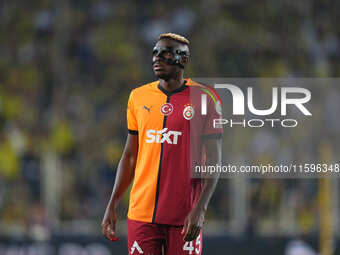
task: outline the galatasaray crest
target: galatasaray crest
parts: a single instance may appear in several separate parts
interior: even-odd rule
[[[191,120],[194,116],[194,109],[192,105],[185,105],[185,107],[183,111],[183,117],[187,120]]]

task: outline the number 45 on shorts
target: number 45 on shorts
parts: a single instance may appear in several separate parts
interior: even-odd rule
[[[196,241],[185,242],[184,247],[183,245],[183,250],[189,252],[187,253],[191,255],[193,254],[197,254],[197,255],[201,254],[201,233],[196,239]],[[194,244],[195,242],[195,246]]]

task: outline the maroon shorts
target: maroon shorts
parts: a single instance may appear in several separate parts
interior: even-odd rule
[[[178,227],[172,226],[141,222],[128,219],[128,244],[129,254],[136,255],[140,254],[147,255],[201,255],[202,249],[202,230],[198,237],[194,240],[190,242],[183,241],[183,236],[181,233],[183,227]]]

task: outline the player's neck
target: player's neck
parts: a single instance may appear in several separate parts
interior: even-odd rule
[[[179,88],[184,84],[184,80],[183,76],[176,78],[172,78],[168,80],[166,80],[160,79],[160,80],[159,84],[166,90],[170,92],[175,90]]]

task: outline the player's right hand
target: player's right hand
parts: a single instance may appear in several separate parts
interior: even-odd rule
[[[105,212],[103,220],[101,225],[102,227],[102,232],[106,239],[113,241],[117,241],[118,239],[118,237],[116,235],[116,222],[117,218],[115,210],[108,206]]]

